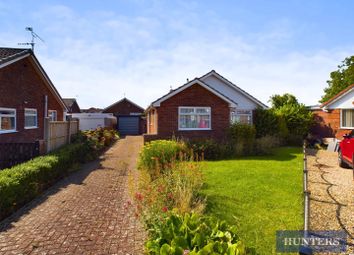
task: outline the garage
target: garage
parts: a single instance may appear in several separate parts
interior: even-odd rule
[[[139,128],[140,120],[140,116],[118,116],[118,130],[121,135],[138,135],[140,132]]]

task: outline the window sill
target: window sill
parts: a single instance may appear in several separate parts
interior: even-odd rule
[[[15,130],[8,130],[6,131],[0,131],[0,135],[3,134],[16,133],[19,131]]]
[[[30,129],[28,130],[33,129],[37,129],[38,127],[39,126],[35,126],[33,127],[24,127],[25,130]]]
[[[340,127],[340,129],[353,130],[354,130],[354,127]]]

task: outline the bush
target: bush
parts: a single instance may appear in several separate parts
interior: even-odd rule
[[[233,155],[235,156],[248,155],[252,154],[253,153],[253,149],[256,136],[256,130],[254,126],[246,124],[239,123],[235,123],[230,126],[228,133],[228,136]]]
[[[89,135],[85,132],[80,132],[72,138],[73,143],[66,145],[55,151],[47,155],[38,157],[24,163],[0,171],[0,219],[8,215],[20,206],[34,198],[56,181],[69,173],[75,165],[94,159],[105,145],[108,145],[107,140],[101,142],[103,146],[97,146],[95,139],[103,136],[105,131],[98,130],[96,131],[90,131]],[[109,131],[110,143],[117,138],[115,131]],[[96,137],[92,140],[91,136]],[[102,136],[98,135],[102,132]]]
[[[230,144],[226,142],[225,143],[221,143],[216,141],[212,139],[205,139],[203,140],[200,139],[196,140],[190,140],[186,142],[186,146],[190,149],[188,150],[193,152],[195,156],[193,157],[198,160],[198,159],[203,160],[205,159],[210,160],[215,160],[223,158],[227,158],[230,157],[231,147],[230,149]]]
[[[59,150],[48,155],[35,158],[25,163],[20,164],[11,168],[0,171],[0,218],[4,217],[26,202],[30,201],[51,184],[66,174],[67,174],[74,162],[81,161],[85,159],[88,152],[88,148],[86,144],[81,143],[79,144],[71,144],[64,147]]]
[[[149,171],[149,173],[153,179],[157,177],[160,173],[164,173],[165,170],[168,169],[171,163],[177,160],[177,161],[185,159],[187,152],[187,147],[184,142],[172,140],[156,140],[146,144],[143,148],[140,154],[139,163],[139,167],[144,168]]]
[[[259,138],[268,135],[275,135],[279,133],[279,121],[278,116],[276,116],[272,110],[271,110],[259,108],[255,110],[254,117],[254,123],[256,130],[256,137]]]
[[[220,221],[212,217],[198,215],[193,213],[181,215],[176,213],[170,213],[161,221],[155,224],[150,233],[150,241],[146,242],[146,247],[148,254],[167,254],[181,254],[179,255],[188,254],[221,254],[240,255],[248,253],[246,247],[239,239],[236,233],[236,229],[234,226],[230,226],[224,221]]]
[[[259,138],[256,139],[255,146],[255,153],[258,155],[267,155],[272,154],[274,148],[275,148],[281,145],[281,140],[280,138],[276,136],[272,136],[266,135],[266,136]]]

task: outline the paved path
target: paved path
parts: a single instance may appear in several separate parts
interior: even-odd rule
[[[100,161],[93,162],[85,165],[83,169],[62,180],[42,195],[14,214],[0,223],[0,255],[7,254],[141,254],[143,245],[144,233],[133,213],[124,209],[124,204],[128,199],[128,172],[135,169],[138,152],[143,143],[142,137],[128,137],[119,141],[102,156]]]
[[[349,248],[347,255],[348,254],[354,253],[354,189],[353,174],[351,169],[343,169],[338,166],[337,157],[337,153],[324,151],[308,150],[309,187],[311,193],[310,198],[310,229],[315,230],[345,230],[348,236]]]

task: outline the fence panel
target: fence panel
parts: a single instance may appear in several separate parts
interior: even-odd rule
[[[70,137],[78,132],[78,122],[76,121],[57,121],[53,122],[49,122],[48,128],[49,130],[47,145],[47,152],[53,151],[54,150],[68,143],[70,143]]]
[[[32,143],[0,143],[0,169],[2,169],[7,168],[26,161],[31,159],[37,156],[39,156],[39,142],[36,142]]]

